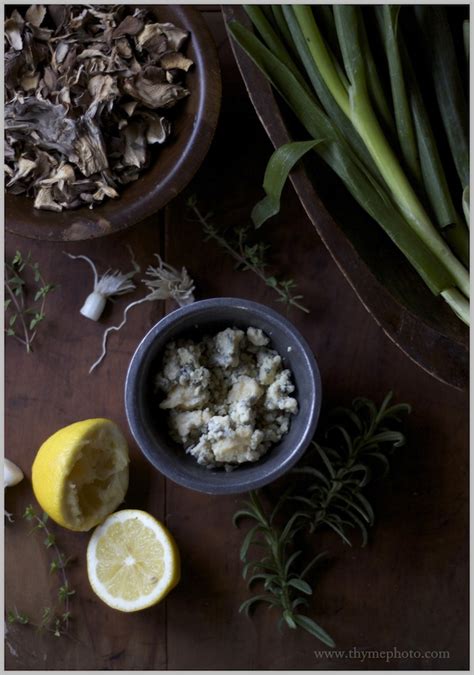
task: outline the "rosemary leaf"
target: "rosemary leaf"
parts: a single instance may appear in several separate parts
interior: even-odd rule
[[[247,581],[248,586],[262,583],[264,592],[251,597],[242,604],[240,610],[248,613],[257,603],[265,603],[280,610],[280,620],[292,629],[300,628],[308,632],[325,644],[332,647],[336,643],[311,617],[294,612],[297,607],[308,605],[307,598],[314,595],[314,589],[307,577],[309,573],[325,555],[322,551],[305,564],[303,544],[305,537],[322,527],[331,528],[348,546],[355,531],[360,531],[362,546],[368,541],[368,528],[374,524],[375,516],[372,506],[363,492],[374,476],[384,477],[389,465],[388,459],[396,449],[404,445],[405,437],[395,426],[400,424],[400,415],[411,411],[407,404],[390,405],[392,395],[390,391],[378,408],[369,398],[355,398],[350,408],[336,408],[330,413],[328,423],[299,464],[292,472],[294,479],[269,511],[264,508],[260,495],[252,491],[243,506],[234,516],[234,524],[238,525],[243,518],[255,521],[244,537],[241,552],[244,579],[252,572]],[[260,553],[258,558],[249,558],[250,552],[255,553],[257,545]],[[277,513],[280,517],[276,523]]]

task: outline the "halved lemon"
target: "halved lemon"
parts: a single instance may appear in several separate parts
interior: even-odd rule
[[[166,527],[149,514],[140,510],[122,510],[111,515],[93,532],[87,550],[87,566],[89,580],[94,591],[104,603],[115,609],[125,612],[132,612],[141,610],[160,602],[180,580],[180,560],[178,548],[172,536]]]
[[[32,485],[36,498],[44,511],[56,522],[63,527],[77,531],[87,531],[102,522],[106,516],[113,512],[123,500],[127,490],[129,474],[128,467],[129,459],[127,442],[117,425],[108,419],[98,418],[74,423],[59,430],[45,441],[37,452],[32,468]]]

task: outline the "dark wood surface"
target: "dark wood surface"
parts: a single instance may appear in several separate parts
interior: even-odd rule
[[[383,232],[349,196],[344,186],[331,169],[312,153],[301,160],[291,175],[291,180],[304,208],[340,269],[354,289],[361,301],[390,338],[412,359],[437,378],[460,389],[467,389],[469,377],[469,332],[467,327],[453,312],[442,298],[434,296],[402,254]],[[238,45],[234,44],[234,52],[250,96],[259,117],[275,147],[297,140],[307,138],[307,131],[296,126],[292,114],[282,102],[259,69]],[[226,22],[237,20],[251,29],[252,25],[242,6],[228,5],[223,8]]]
[[[204,242],[199,226],[187,221],[183,194],[159,214],[128,231],[95,241],[63,245],[28,241],[9,234],[5,243],[8,257],[19,247],[39,261],[47,279],[60,285],[48,301],[48,315],[31,356],[9,338],[6,343],[6,455],[20,465],[28,478],[6,493],[6,508],[16,516],[15,524],[6,524],[6,605],[37,617],[42,607],[53,602],[57,582],[48,574],[48,555],[39,536],[27,536],[28,527],[20,517],[26,505],[33,502],[30,465],[41,442],[58,428],[74,421],[97,416],[112,417],[128,435],[131,454],[131,483],[124,506],[144,509],[165,521],[177,540],[182,556],[182,581],[164,603],[141,613],[126,615],[111,610],[95,597],[86,579],[85,556],[89,533],[79,534],[53,527],[65,552],[76,557],[69,574],[76,593],[72,603],[74,618],[71,638],[37,635],[32,627],[14,626],[7,632],[6,667],[13,670],[309,669],[467,669],[468,663],[468,395],[438,382],[410,361],[385,335],[359,301],[320,240],[290,187],[285,190],[282,213],[261,232],[272,244],[271,258],[280,274],[294,276],[312,313],[290,312],[290,317],[312,345],[321,370],[324,392],[323,412],[336,403],[347,403],[358,394],[379,400],[391,388],[397,401],[411,402],[414,410],[406,425],[409,442],[394,458],[391,476],[370,494],[378,518],[366,549],[346,547],[329,533],[319,535],[313,546],[330,551],[330,561],[318,572],[310,613],[334,636],[338,649],[379,650],[379,657],[359,659],[315,654],[322,646],[309,635],[287,630],[279,634],[274,613],[261,607],[250,621],[236,611],[248,596],[237,555],[243,534],[231,526],[231,519],[240,502],[240,497],[212,497],[192,492],[166,481],[149,466],[128,434],[123,405],[123,383],[128,362],[140,338],[171,306],[148,303],[133,309],[126,328],[111,338],[107,359],[91,377],[86,372],[99,351],[103,327],[119,322],[126,297],[109,307],[98,325],[81,317],[78,310],[92,286],[89,268],[62,255],[62,250],[90,255],[102,269],[110,265],[127,268],[129,243],[143,267],[152,261],[152,252],[160,252],[168,263],[186,266],[196,282],[198,299],[224,294],[245,297],[282,309],[271,291],[249,272],[234,272],[232,261],[212,242]],[[216,220],[230,226],[247,222],[251,206],[262,195],[259,187],[271,146],[250,104],[234,61],[218,11],[208,11],[205,15],[217,40],[223,73],[224,94],[222,115],[212,150],[191,187],[204,207],[213,208]],[[388,662],[382,651],[397,649],[400,655]],[[449,658],[429,656],[427,652],[449,651]],[[404,658],[409,649],[424,655]]]

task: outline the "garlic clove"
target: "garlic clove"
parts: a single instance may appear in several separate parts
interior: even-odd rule
[[[4,458],[4,488],[13,486],[17,484],[23,479],[24,475],[21,469],[16,465],[12,462],[6,458]]]

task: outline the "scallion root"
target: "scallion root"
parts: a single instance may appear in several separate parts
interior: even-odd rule
[[[64,253],[72,259],[82,259],[90,265],[93,271],[94,277],[94,288],[85,301],[79,312],[84,316],[92,320],[97,321],[102,314],[106,304],[107,299],[134,291],[136,287],[132,280],[136,273],[141,271],[134,258],[133,253],[130,248],[132,259],[133,270],[127,273],[123,273],[118,270],[112,271],[109,267],[103,275],[99,277],[96,266],[92,260],[84,255],[73,255],[69,253]]]
[[[159,254],[154,254],[158,261],[158,266],[154,267],[150,264],[145,273],[149,278],[143,278],[142,281],[148,290],[150,292],[142,298],[127,305],[124,311],[122,322],[117,326],[109,327],[104,333],[102,343],[102,351],[99,357],[92,365],[89,371],[89,374],[99,365],[106,356],[108,335],[114,331],[118,331],[126,324],[128,311],[135,306],[150,301],[173,299],[180,307],[194,302],[194,291],[195,287],[194,282],[187,272],[186,268],[182,267],[181,271],[164,262]]]

